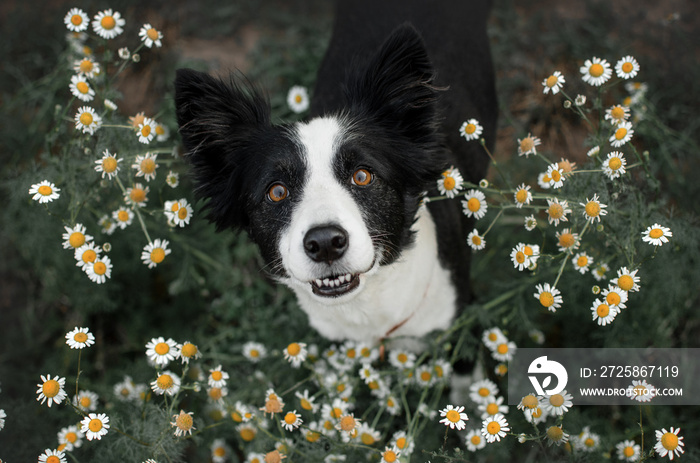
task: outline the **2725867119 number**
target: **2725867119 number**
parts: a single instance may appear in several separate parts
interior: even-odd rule
[[[662,378],[667,378],[671,377],[675,378],[679,376],[679,369],[677,365],[670,366],[648,365],[641,366],[637,365],[633,366],[613,365],[601,365],[599,372],[598,377],[605,378],[651,378],[655,377]]]

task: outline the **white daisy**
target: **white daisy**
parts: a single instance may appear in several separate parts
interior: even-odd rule
[[[642,239],[643,241],[655,246],[660,246],[669,241],[669,238],[673,236],[673,235],[670,229],[659,224],[655,222],[655,224],[647,228],[642,234]]]
[[[73,32],[81,32],[86,30],[89,26],[89,19],[86,13],[82,9],[78,8],[71,8],[64,18],[64,22],[69,30]]]
[[[437,182],[437,187],[441,195],[445,196],[449,198],[453,198],[463,189],[463,178],[459,170],[451,166],[449,169],[442,173],[441,178]]]
[[[621,267],[617,272],[617,278],[611,280],[611,284],[615,285],[624,291],[629,292],[635,292],[639,291],[640,287],[638,283],[640,282],[640,277],[636,276],[638,269],[630,272],[626,267]]]
[[[294,86],[289,89],[287,96],[287,102],[289,107],[293,112],[298,114],[302,113],[308,109],[310,102],[309,96],[306,87],[300,86]]]
[[[495,350],[497,345],[504,342],[507,342],[507,337],[503,333],[500,328],[494,327],[484,331],[482,335],[482,342],[491,350]]]
[[[608,305],[606,302],[599,299],[595,299],[591,308],[592,314],[592,320],[597,322],[599,326],[605,326],[613,322],[620,310],[618,307]]]
[[[94,413],[91,413],[80,421],[81,430],[89,441],[95,439],[100,440],[108,431],[110,427],[109,423],[109,419],[107,415],[103,413],[98,414]]]
[[[64,452],[59,450],[45,449],[44,453],[40,454],[38,458],[38,463],[67,463]]]
[[[91,391],[83,390],[73,397],[73,405],[78,408],[84,412],[95,411],[97,407],[99,397],[96,392]]]
[[[544,307],[553,312],[556,312],[556,309],[560,308],[563,302],[563,298],[560,291],[555,287],[549,285],[549,283],[544,283],[544,285],[536,285],[537,292],[532,295],[540,302],[540,304]]]
[[[161,32],[157,30],[147,23],[143,25],[139,31],[139,36],[144,43],[145,47],[151,48],[155,45],[157,48],[162,46],[161,38],[162,40],[163,36]]]
[[[592,224],[597,221],[600,222],[600,217],[607,214],[606,205],[601,203],[598,198],[598,194],[594,194],[593,198],[591,199],[586,198],[586,203],[580,203],[580,205],[584,207],[583,214],[584,218]]]
[[[280,422],[283,427],[288,431],[292,431],[298,428],[303,422],[300,414],[296,413],[296,409],[295,411],[287,412],[284,417]]]
[[[550,179],[549,183],[552,188],[557,189],[563,187],[564,177],[564,173],[558,163],[550,164],[546,172],[546,176]]]
[[[33,200],[37,201],[41,204],[50,202],[60,197],[60,189],[56,187],[54,183],[45,180],[39,183],[31,185],[28,192],[32,197]]]
[[[478,405],[478,409],[481,413],[480,418],[483,420],[500,413],[501,414],[507,414],[509,410],[508,405],[503,405],[504,397],[496,397],[491,400],[485,402]]]
[[[629,108],[625,106],[621,105],[615,105],[605,110],[605,120],[608,120],[614,126],[618,125],[622,122],[627,121],[629,117]]]
[[[123,206],[116,210],[112,212],[112,217],[114,221],[115,226],[119,227],[120,229],[124,229],[131,224],[135,216],[134,212],[129,208]]]
[[[172,171],[169,171],[167,175],[165,180],[168,185],[172,188],[176,188],[179,184],[179,174]]]
[[[266,347],[262,344],[257,342],[246,342],[243,346],[243,355],[250,361],[255,363],[266,357],[267,353]]]
[[[622,153],[618,151],[613,151],[608,154],[602,165],[603,171],[611,180],[618,178],[626,172],[626,161]]]
[[[492,443],[496,441],[499,441],[506,436],[506,432],[510,430],[508,422],[502,414],[497,414],[486,418],[488,419],[483,420],[481,433],[487,441],[487,442]]]
[[[592,270],[592,274],[596,281],[603,281],[605,278],[605,274],[610,270],[609,266],[605,263],[600,263]]]
[[[107,279],[111,277],[112,262],[108,256],[99,256],[92,262],[86,263],[83,267],[85,272],[92,281],[98,284],[102,284],[105,283]]]
[[[567,412],[573,405],[573,396],[564,390],[560,393],[537,397],[544,410],[549,416],[560,416]]]
[[[471,429],[467,434],[465,438],[465,443],[468,451],[474,452],[478,450],[483,449],[486,445],[486,439],[482,435],[480,431],[475,429]]]
[[[95,62],[92,58],[86,57],[79,60],[75,61],[73,65],[73,70],[78,74],[86,77],[87,78],[92,79],[97,76],[101,72],[99,63]]]
[[[678,457],[684,453],[684,448],[683,437],[678,435],[680,429],[678,428],[671,427],[669,432],[664,428],[655,431],[657,442],[654,447],[654,449],[659,456],[664,457],[668,456],[670,460],[673,460],[674,456]]]
[[[193,208],[185,198],[175,201],[166,201],[164,204],[164,211],[167,218],[173,225],[181,227],[188,225],[193,214]]]
[[[550,76],[543,80],[542,84],[544,88],[543,89],[543,93],[546,94],[551,91],[553,95],[559,92],[565,82],[565,77],[559,71],[555,71]]]
[[[470,398],[478,404],[489,400],[493,397],[497,396],[499,392],[497,385],[492,381],[488,379],[477,381],[471,384],[469,389],[470,391]]]
[[[627,462],[636,462],[640,460],[641,454],[641,449],[640,445],[631,440],[625,440],[616,444],[617,455],[618,459]]]
[[[146,355],[148,359],[157,365],[163,367],[167,365],[172,361],[176,359],[178,355],[177,344],[174,340],[170,338],[166,341],[162,336],[157,338],[153,338],[145,345],[146,349]]]
[[[157,124],[152,118],[145,117],[142,123],[139,124],[136,132],[140,143],[146,144],[150,143],[156,135],[156,128]]]
[[[283,353],[285,359],[291,363],[292,367],[297,368],[303,363],[307,356],[308,352],[306,343],[302,343],[292,342],[284,349]]]
[[[439,411],[442,418],[439,422],[448,426],[452,429],[462,430],[466,427],[466,423],[464,422],[468,420],[468,415],[464,412],[465,406],[459,406],[447,405],[445,409]]]
[[[619,309],[627,308],[625,304],[628,299],[628,293],[624,291],[618,287],[613,285],[609,285],[608,288],[602,290],[601,294],[604,298],[604,302],[611,307],[615,307]]]
[[[147,182],[156,178],[156,169],[158,168],[157,159],[157,154],[151,153],[147,153],[144,155],[137,155],[131,167],[137,171],[135,175],[137,177],[143,177]]]
[[[416,356],[414,353],[403,350],[397,349],[391,351],[389,355],[389,361],[394,368],[403,369],[408,369],[413,368],[415,364]]]
[[[75,327],[75,329],[69,332],[65,336],[66,342],[71,349],[82,349],[86,347],[89,347],[95,343],[95,336],[90,332],[88,328]]]
[[[467,238],[467,241],[470,247],[474,250],[480,250],[485,248],[486,244],[485,238],[479,234],[478,230],[476,229],[470,232]]]
[[[119,12],[114,12],[111,8],[98,13],[94,18],[92,22],[92,26],[95,33],[101,37],[107,39],[113,39],[123,32],[123,27],[125,24],[125,20],[121,16]]]
[[[83,75],[75,75],[71,77],[71,82],[69,88],[73,96],[84,102],[88,102],[94,99],[95,91],[91,87],[87,81],[86,77]]]
[[[615,66],[615,70],[618,77],[624,79],[630,79],[636,77],[640,69],[640,66],[634,57],[627,55],[618,61]]]
[[[40,374],[42,383],[37,385],[37,401],[41,401],[42,406],[46,401],[49,407],[54,403],[59,404],[68,396],[64,389],[65,383],[65,378],[55,376],[52,379],[50,374],[45,376]]]
[[[531,187],[522,182],[515,190],[514,195],[514,200],[516,207],[520,208],[524,205],[529,205],[532,200],[532,194],[530,191]]]
[[[58,440],[59,446],[64,446],[62,449],[69,452],[81,447],[85,436],[76,425],[71,425],[61,429],[58,433]]]
[[[227,381],[229,378],[229,374],[222,370],[222,365],[219,365],[214,369],[209,370],[208,385],[212,387],[222,388],[227,385]]]
[[[81,224],[76,224],[72,227],[63,226],[66,232],[62,234],[63,241],[62,245],[64,249],[76,249],[94,240],[92,236],[86,234],[86,227]]]
[[[171,396],[175,395],[179,391],[181,382],[180,377],[169,371],[163,371],[158,376],[151,384],[151,388],[156,394],[161,395],[167,394]]]
[[[463,213],[468,217],[473,217],[478,220],[482,218],[486,214],[488,207],[485,196],[480,190],[470,189],[465,193],[465,200],[462,201]]]
[[[612,75],[612,70],[610,64],[604,59],[600,59],[595,57],[590,60],[586,60],[584,64],[580,69],[584,82],[594,86],[600,86],[609,80]]]
[[[123,160],[119,158],[115,152],[114,154],[110,153],[106,148],[101,159],[95,161],[95,171],[102,173],[102,178],[105,178],[106,175],[109,180],[113,178],[118,175],[119,169],[119,164]]]
[[[585,274],[590,268],[590,266],[593,262],[593,257],[588,256],[586,252],[580,252],[573,257],[572,262],[574,269],[581,273],[581,274]]]
[[[622,146],[631,140],[634,133],[631,122],[626,121],[622,121],[617,125],[615,130],[609,139],[610,144],[614,147],[618,147]]]
[[[466,141],[474,140],[478,139],[483,132],[483,128],[476,119],[471,118],[462,124],[459,130],[461,136],[465,137]]]
[[[558,225],[560,221],[569,221],[566,215],[572,212],[568,205],[568,201],[564,200],[559,201],[558,197],[553,199],[547,198],[548,207],[546,211],[548,215],[548,220],[550,224]]]
[[[139,207],[145,207],[146,203],[148,200],[148,194],[151,189],[147,186],[144,187],[141,183],[135,183],[134,185],[126,189],[124,198],[126,202],[134,206]]]
[[[537,226],[537,221],[533,214],[524,218],[524,226],[527,231],[531,231],[535,229]]]
[[[541,144],[541,140],[537,137],[533,137],[529,132],[528,135],[522,139],[517,139],[518,147],[518,155],[521,156],[529,157],[529,154],[536,154],[537,152],[536,147]]]
[[[646,379],[640,380],[633,380],[632,385],[627,388],[627,396],[631,399],[640,402],[644,403],[649,402],[658,394],[658,391],[654,385],[647,383]]]
[[[97,114],[93,108],[88,106],[82,106],[74,116],[76,129],[91,135],[100,128],[102,121],[101,117]]]

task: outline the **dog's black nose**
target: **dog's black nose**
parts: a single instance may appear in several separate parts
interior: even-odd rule
[[[311,228],[306,234],[303,241],[305,252],[310,258],[316,262],[325,262],[329,264],[343,256],[348,246],[348,236],[346,231],[340,227],[333,224]]]

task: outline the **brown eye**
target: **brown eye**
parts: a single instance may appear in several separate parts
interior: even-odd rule
[[[274,202],[278,202],[284,200],[288,195],[288,189],[284,185],[280,183],[275,183],[277,184],[272,185],[268,191],[268,198]]]
[[[362,186],[367,186],[372,182],[373,178],[372,174],[367,169],[361,168],[354,172],[352,177],[352,181],[355,185]]]

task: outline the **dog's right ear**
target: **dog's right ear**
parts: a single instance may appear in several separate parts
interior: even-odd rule
[[[235,80],[233,75],[228,83],[207,74],[189,69],[181,69],[176,72],[175,89],[175,99],[177,119],[182,140],[192,166],[197,196],[207,199],[208,217],[221,230],[227,228],[245,228],[249,222],[244,209],[241,187],[246,165],[253,161],[252,142],[261,132],[271,128],[269,103],[262,93],[246,81]]]

